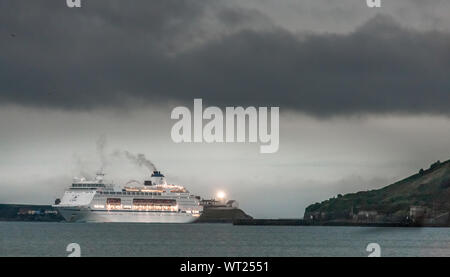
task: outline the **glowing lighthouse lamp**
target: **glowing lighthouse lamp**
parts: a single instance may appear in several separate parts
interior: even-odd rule
[[[226,196],[225,192],[222,191],[218,191],[216,195],[218,201],[222,203],[224,203],[226,199],[225,200]]]

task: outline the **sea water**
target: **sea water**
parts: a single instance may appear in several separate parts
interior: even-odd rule
[[[366,227],[331,227],[309,226],[234,226],[230,224],[163,224],[69,223],[19,222],[0,222],[0,256],[66,256],[70,254],[66,249],[71,242],[80,245],[80,256],[180,256],[185,257],[220,256],[350,256],[363,257],[371,254],[365,250],[368,244],[376,243],[380,246],[381,256],[450,256],[450,228],[388,228]]]

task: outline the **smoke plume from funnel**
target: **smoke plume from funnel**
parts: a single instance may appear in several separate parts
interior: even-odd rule
[[[127,151],[115,151],[114,154],[116,156],[124,155],[126,158],[134,164],[140,167],[144,167],[148,168],[150,172],[156,171],[157,169],[153,162],[147,159],[144,154],[139,153],[135,155]]]
[[[85,178],[91,179],[92,177],[90,173],[88,172],[90,171],[87,167],[86,162],[82,160],[83,159],[76,154],[73,154],[73,158],[75,162],[75,166],[76,174],[80,175]]]
[[[96,143],[97,148],[97,152],[99,156],[100,162],[100,170],[103,171],[106,165],[107,161],[105,150],[107,141],[106,139],[106,135],[102,134],[98,139]]]

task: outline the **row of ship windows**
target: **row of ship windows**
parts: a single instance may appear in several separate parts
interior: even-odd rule
[[[118,192],[108,191],[104,191],[102,192],[98,192],[99,194],[114,195],[144,195],[148,196],[153,195],[161,195],[161,193],[157,192]]]
[[[101,187],[105,187],[105,185],[103,184],[72,184],[72,187],[79,188],[86,188],[86,187],[90,188]]]

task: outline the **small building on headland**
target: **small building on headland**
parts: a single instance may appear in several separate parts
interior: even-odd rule
[[[362,210],[357,213],[356,218],[357,221],[375,221],[377,218],[378,212],[376,211],[370,211]]]
[[[411,219],[421,219],[425,217],[426,213],[426,208],[421,206],[411,206],[410,208],[409,215]]]
[[[239,205],[237,201],[233,200],[224,201],[213,199],[204,199],[200,201],[200,204],[205,208],[219,208],[238,209],[239,207]]]

